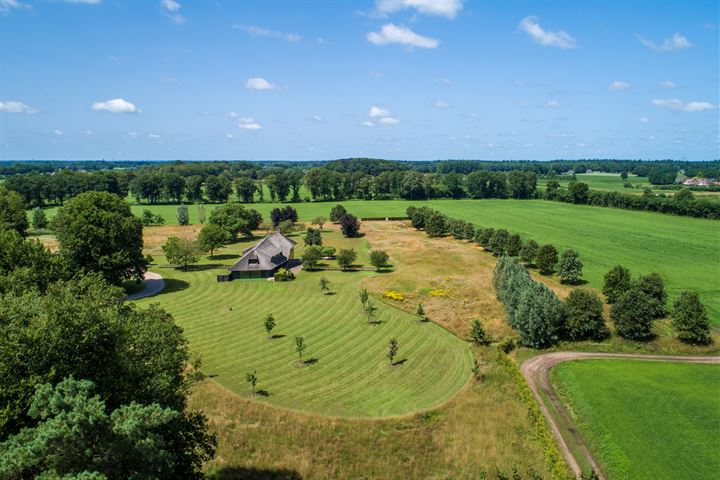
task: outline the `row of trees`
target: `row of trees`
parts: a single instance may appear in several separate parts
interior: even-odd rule
[[[470,223],[461,219],[454,219],[436,210],[426,207],[417,208],[412,206],[405,211],[415,229],[422,229],[431,237],[438,237],[450,235],[458,239],[473,241],[498,257],[505,256],[521,258],[527,266],[537,266],[540,272],[547,275],[557,273],[562,283],[574,284],[580,281],[582,274],[583,264],[577,251],[569,249],[560,254],[554,245],[550,244],[540,245],[535,241],[530,239],[523,241],[519,234],[512,234],[505,229],[483,228],[476,228]]]
[[[628,193],[590,190],[587,184],[580,182],[570,182],[567,188],[561,188],[557,181],[549,181],[544,192],[540,194],[540,198],[571,203],[632,210],[651,211],[661,213],[712,219],[720,219],[720,202],[710,199],[696,198],[689,189],[680,190],[677,194],[669,196],[662,194],[654,194],[647,188],[642,195],[626,194]]]

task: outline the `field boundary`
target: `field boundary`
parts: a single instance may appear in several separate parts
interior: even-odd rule
[[[561,426],[571,436],[570,440],[583,457],[586,463],[595,470],[600,480],[607,480],[596,460],[592,455],[588,446],[581,436],[568,411],[550,382],[549,375],[552,368],[561,362],[592,359],[626,359],[644,361],[684,362],[690,363],[713,364],[720,364],[720,356],[679,356],[583,352],[555,352],[539,355],[528,359],[521,365],[520,370],[535,398],[557,443],[560,450],[571,470],[577,475],[581,475],[582,471],[580,464],[562,433]],[[553,416],[544,398],[548,399],[557,414],[557,418]]]

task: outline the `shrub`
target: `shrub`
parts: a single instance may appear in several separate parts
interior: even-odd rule
[[[527,264],[532,264],[537,256],[539,246],[535,240],[529,239],[523,246],[520,253],[520,259]]]
[[[277,282],[282,282],[294,280],[295,276],[292,271],[284,269],[285,268],[280,268],[274,275],[274,280]]]
[[[440,237],[446,235],[446,227],[447,217],[439,212],[433,210],[425,216],[425,230],[427,235],[431,237]]]
[[[47,227],[48,221],[45,212],[39,207],[33,208],[32,221],[32,225],[33,229],[37,230],[41,230]]]
[[[478,345],[490,345],[490,338],[486,333],[480,321],[476,319],[472,322],[471,326],[471,330],[470,337],[473,342]]]
[[[295,229],[295,224],[290,220],[284,220],[277,226],[277,230],[283,234],[283,235],[287,235],[293,232],[296,228]]]
[[[401,302],[405,302],[406,299],[404,295],[400,292],[399,292],[392,290],[388,290],[383,293],[383,297],[391,300]]]
[[[652,336],[651,328],[656,306],[656,300],[646,293],[638,288],[633,287],[621,296],[611,307],[610,317],[619,335],[626,338],[636,340],[644,340]]]
[[[602,291],[606,298],[608,303],[613,304],[626,292],[630,289],[631,283],[631,275],[628,269],[620,265],[616,265],[604,275],[604,283]]]
[[[361,224],[359,219],[353,215],[346,213],[340,217],[338,221],[339,221],[343,235],[347,237],[352,237],[356,236],[359,232]]]
[[[478,234],[477,242],[486,249],[488,249],[490,244],[490,240],[493,236],[496,231],[492,228],[487,228],[480,230],[479,236]]]
[[[522,250],[523,246],[522,241],[520,235],[516,234],[511,234],[508,238],[506,245],[505,252],[506,256],[515,257],[519,256]]]
[[[711,339],[707,314],[704,306],[695,292],[684,291],[674,303],[672,318],[673,324],[678,333],[678,338],[685,342],[696,344],[708,344]]]
[[[605,323],[603,316],[603,304],[596,294],[586,290],[576,289],[570,293],[563,306],[564,316],[564,323],[563,336],[568,339],[574,341],[588,339],[597,340],[601,340],[609,336],[609,331]]]
[[[330,221],[335,223],[339,222],[340,218],[348,212],[346,210],[342,205],[338,204],[332,208],[329,215],[329,217]]]
[[[312,228],[308,228],[306,234],[304,238],[304,244],[307,246],[315,245],[316,246],[322,246],[322,238],[320,230]]]
[[[334,258],[336,252],[336,248],[332,246],[322,247],[322,255],[323,257],[327,257]]]
[[[510,337],[507,337],[500,341],[498,345],[498,349],[506,354],[508,354],[513,351],[516,347],[516,345],[514,339]]]
[[[579,257],[579,254],[574,250],[569,249],[569,250],[564,251],[560,257],[558,264],[558,274],[562,283],[577,283],[582,275],[583,264]]]
[[[165,222],[164,218],[160,215],[155,215],[152,211],[148,209],[144,209],[141,217],[141,221],[144,226],[159,225],[163,225]]]
[[[176,212],[177,212],[177,216],[178,224],[181,225],[188,225],[189,223],[189,213],[187,205],[181,204],[183,205],[178,206]]]
[[[428,292],[428,296],[433,297],[444,297],[446,298],[450,296],[450,290],[448,289],[441,288],[439,289],[434,289]]]
[[[541,273],[546,274],[552,274],[555,270],[558,260],[558,253],[556,248],[550,244],[546,244],[539,248],[536,260],[536,264]]]
[[[411,207],[415,210],[410,211],[411,214],[409,216],[412,226],[418,230],[425,228],[425,221],[426,217],[431,210],[427,207],[423,207],[419,208]]]

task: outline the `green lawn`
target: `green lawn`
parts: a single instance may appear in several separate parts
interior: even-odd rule
[[[250,395],[250,388],[245,379],[246,373],[257,370],[258,388],[270,394],[257,399],[285,407],[341,416],[385,416],[403,414],[432,407],[452,397],[470,378],[471,356],[468,345],[434,323],[420,323],[415,317],[374,299],[381,324],[372,326],[365,321],[358,295],[360,281],[374,272],[300,272],[295,281],[284,283],[269,282],[263,279],[217,283],[214,276],[227,270],[204,260],[202,268],[188,272],[165,268],[152,268],[167,279],[166,293],[137,302],[143,305],[157,302],[169,311],[185,332],[192,350],[202,354],[203,371],[227,388],[242,395]],[[335,233],[325,234],[325,244],[340,248],[352,246],[360,253],[359,263],[366,263],[368,246],[363,239],[346,240]],[[314,359],[315,363],[299,367],[294,345],[294,336],[303,336],[307,346],[304,359]],[[269,313],[275,316],[278,325],[273,332],[283,337],[268,341],[263,326],[264,316]],[[233,245],[221,253],[222,264],[231,265],[243,247],[249,246],[247,242]],[[389,339],[395,336],[399,343],[398,365],[391,366],[386,355]],[[322,295],[317,282],[324,274],[330,281],[332,295]]]
[[[668,480],[685,478],[694,480],[715,479],[720,469],[720,366],[679,363],[664,363],[628,360],[584,360],[559,364],[552,372],[552,377],[570,404],[571,411],[576,415],[579,428],[596,455],[609,479]]]
[[[656,271],[665,279],[671,302],[685,289],[698,292],[706,305],[712,323],[720,326],[720,221],[690,218],[656,213],[577,205],[537,200],[455,200],[409,201],[399,200],[377,201],[352,200],[341,202],[351,212],[360,217],[402,216],[409,205],[425,205],[438,209],[451,216],[465,219],[484,227],[505,228],[542,243],[553,243],[560,249],[574,248],[579,251],[585,266],[584,277],[592,287],[601,288],[604,274],[616,264],[622,264],[631,269],[634,276]],[[301,220],[308,221],[318,216],[327,216],[334,202],[294,203]],[[163,215],[168,223],[176,223],[175,205],[133,205],[133,211],[138,215],[145,207]],[[258,210],[267,218],[271,209],[279,204],[257,203],[249,206]],[[191,222],[197,222],[197,207],[190,205]],[[214,205],[206,205],[207,217]],[[48,209],[49,216],[54,215],[54,209]]]
[[[623,185],[624,182],[619,174],[609,173],[591,173],[589,174],[576,174],[577,181],[588,184],[589,188],[593,190],[608,191],[613,191],[625,193],[642,193],[644,187],[653,187],[649,183],[646,177],[638,177],[632,174],[628,177],[627,181],[633,185],[633,188],[625,188]],[[559,176],[555,179],[558,180],[561,186],[566,187],[570,181],[570,176]],[[543,189],[548,180],[544,178],[538,179],[538,187]]]

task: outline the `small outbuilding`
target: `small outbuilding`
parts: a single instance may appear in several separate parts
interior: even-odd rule
[[[243,251],[243,255],[229,270],[229,274],[218,275],[217,280],[220,282],[229,281],[242,278],[264,278],[272,276],[281,267],[287,267],[288,262],[294,258],[294,249],[296,242],[287,237],[278,231],[276,231],[262,239],[255,245]]]

